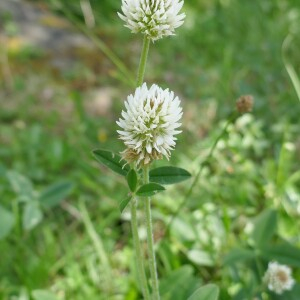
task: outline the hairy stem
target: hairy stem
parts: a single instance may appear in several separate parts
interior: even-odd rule
[[[145,273],[143,258],[140,244],[138,231],[137,212],[137,205],[136,200],[134,197],[131,201],[131,225],[133,237],[134,246],[136,255],[136,260],[138,273],[143,295],[145,300],[150,300],[150,296],[147,284],[147,281]]]
[[[144,37],[142,51],[140,59],[139,67],[137,77],[137,86],[139,86],[143,83],[146,66],[147,60],[150,44],[150,39],[148,39],[146,35]]]
[[[154,248],[153,229],[152,225],[151,206],[151,199],[150,197],[146,197],[144,201],[145,201],[144,206],[146,219],[147,235],[148,250],[150,271],[152,284],[152,290],[153,300],[158,300],[160,299],[159,290],[159,286],[157,273],[156,260]],[[143,175],[144,183],[145,184],[149,183],[149,171],[148,167],[145,167],[143,171]]]
[[[138,232],[137,211],[137,202],[134,197],[131,201],[131,225],[133,237],[134,246],[136,255],[136,261],[139,279],[140,280],[143,296],[145,300],[149,299],[150,300],[150,296],[148,288],[146,275],[144,265],[144,260],[141,249],[139,236]],[[143,44],[137,76],[137,80],[136,85],[138,87],[143,83],[146,66],[149,49],[150,41],[145,35],[144,37]]]

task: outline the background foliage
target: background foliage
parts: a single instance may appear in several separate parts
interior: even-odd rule
[[[227,127],[200,179],[177,216],[169,223],[190,187],[191,181],[169,188],[154,199],[155,237],[157,243],[158,266],[163,299],[186,299],[203,283],[216,283],[221,289],[220,299],[299,299],[300,286],[280,297],[266,291],[261,294],[261,280],[269,261],[274,260],[291,266],[296,280],[300,279],[299,223],[300,205],[300,138],[299,119],[300,105],[298,97],[300,68],[299,45],[300,4],[298,0],[214,0],[185,0],[186,21],[175,37],[160,41],[151,46],[146,78],[148,83],[157,82],[179,94],[184,106],[183,133],[172,156],[172,163],[190,170],[194,177],[214,142],[226,124],[226,120],[235,108],[235,101],[241,94],[253,94],[255,101],[254,113],[241,116]],[[1,47],[2,56],[8,58],[10,77],[2,59],[0,127],[0,299],[139,299],[140,295],[136,282],[128,211],[120,214],[118,207],[126,192],[126,186],[121,177],[99,166],[90,153],[93,148],[106,148],[118,152],[123,147],[117,137],[115,120],[119,117],[125,97],[133,90],[128,79],[135,76],[141,44],[141,37],[130,34],[116,14],[120,6],[119,0],[91,1],[96,24],[91,30],[85,26],[79,1],[55,0],[25,2],[47,15],[39,20],[46,27],[77,32],[83,29],[96,43],[96,47],[84,45],[61,52],[22,43],[20,27],[11,10],[1,11],[2,36],[6,38]],[[65,40],[58,37],[52,43],[62,47]],[[112,62],[116,54],[122,64]],[[158,166],[167,164],[159,161]]]

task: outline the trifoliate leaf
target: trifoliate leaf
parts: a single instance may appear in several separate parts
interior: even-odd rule
[[[185,180],[190,179],[191,175],[189,172],[184,169],[171,166],[167,166],[165,167],[161,167],[154,169],[149,172],[150,182],[154,182],[165,185],[178,183]]]
[[[93,151],[93,155],[94,155],[97,161],[98,161],[115,172],[123,176],[126,176],[130,169],[128,165],[125,164],[125,163],[120,156],[110,151],[101,149],[98,149]]]
[[[138,190],[136,193],[137,196],[145,197],[149,197],[154,195],[165,190],[165,188],[159,184],[155,183],[147,183],[149,184],[142,185]]]

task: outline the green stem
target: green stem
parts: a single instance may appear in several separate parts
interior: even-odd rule
[[[141,285],[143,295],[145,300],[150,300],[150,296],[147,284],[147,281],[145,273],[143,258],[141,249],[140,244],[138,231],[137,214],[137,205],[136,200],[134,197],[131,201],[131,225],[133,237],[134,246],[136,254],[136,260],[139,278]]]
[[[141,249],[138,231],[137,212],[137,202],[134,197],[131,201],[131,225],[136,256],[136,260],[139,278],[141,284],[143,295],[146,300],[150,298],[145,271],[144,264],[144,260]],[[138,87],[143,83],[146,66],[149,49],[150,44],[150,40],[144,35],[143,45],[138,69],[136,86]]]
[[[142,51],[140,60],[138,72],[137,77],[137,87],[139,87],[143,83],[146,66],[147,60],[150,44],[150,39],[148,39],[146,35],[144,35]]]
[[[152,288],[153,300],[158,300],[160,299],[159,290],[159,286],[157,273],[156,260],[154,248],[153,229],[152,225],[151,206],[151,197],[146,197],[144,206],[146,219],[147,233],[148,250],[149,260],[150,271],[152,284]],[[149,183],[149,169],[148,167],[144,167],[143,171],[143,175],[144,183],[145,184]]]

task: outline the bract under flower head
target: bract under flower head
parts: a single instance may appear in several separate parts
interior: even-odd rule
[[[176,138],[175,136],[182,131],[175,130],[182,125],[178,123],[182,116],[182,110],[179,98],[174,96],[174,93],[167,89],[163,89],[154,84],[148,89],[145,83],[140,87],[138,87],[133,95],[129,95],[125,103],[126,111],[122,111],[122,116],[117,123],[122,129],[117,131],[127,147],[127,149],[121,153],[123,157],[128,163],[135,162],[138,166],[150,164],[154,159],[161,159],[164,155],[168,160],[170,156],[170,151],[174,149]]]
[[[286,290],[291,290],[295,282],[291,275],[291,270],[288,266],[284,265],[281,265],[276,262],[271,262],[268,264],[268,268],[265,274],[264,279],[264,280],[268,286],[269,289],[277,294],[281,294]]]
[[[153,41],[160,39],[165,36],[175,35],[174,34],[175,29],[183,24],[185,16],[184,13],[179,14],[184,2],[183,0],[122,0],[122,14],[118,13],[119,17],[126,23],[125,27],[127,27],[134,33],[140,33],[144,34]]]

